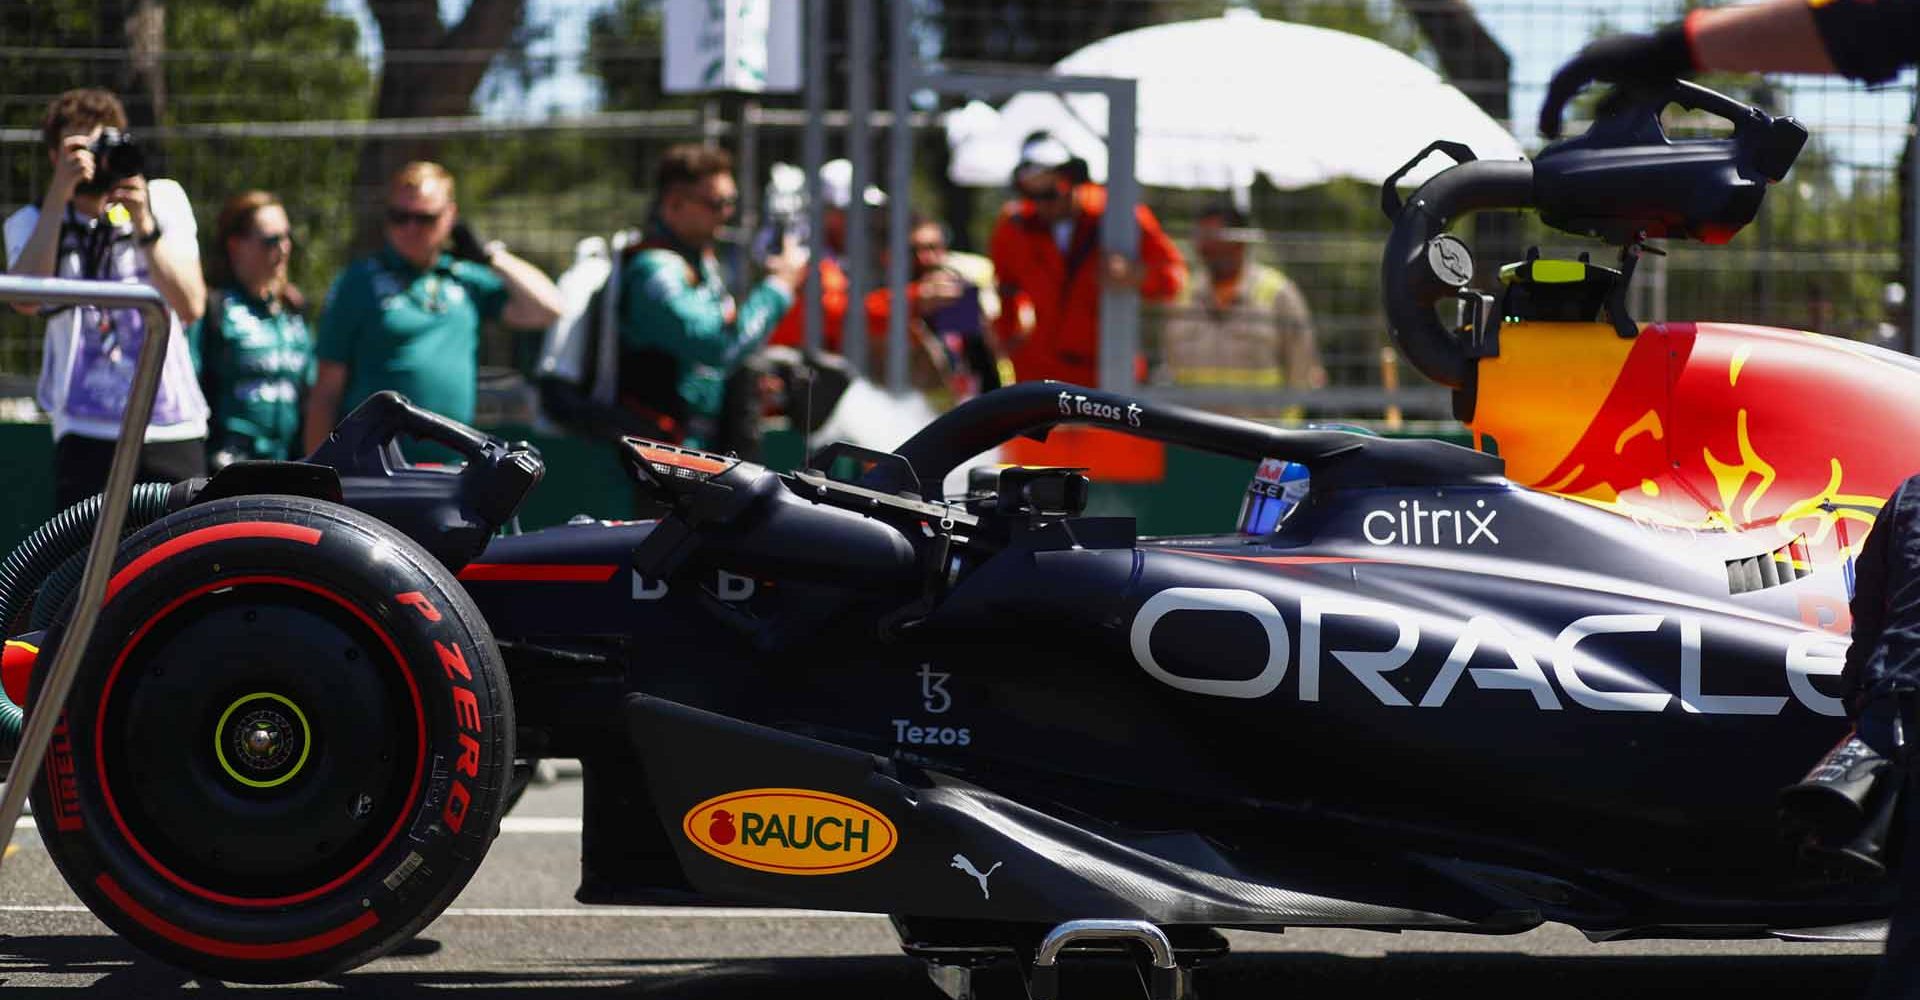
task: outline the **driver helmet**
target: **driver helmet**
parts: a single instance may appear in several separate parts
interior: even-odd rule
[[[1268,457],[1260,463],[1248,488],[1239,517],[1238,529],[1240,533],[1251,536],[1265,536],[1273,533],[1307,497],[1311,486],[1310,469],[1303,463]],[[1308,424],[1306,430],[1334,430],[1372,436],[1379,436],[1364,427],[1346,424]]]

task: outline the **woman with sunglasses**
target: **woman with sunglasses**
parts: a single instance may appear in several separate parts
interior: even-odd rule
[[[203,316],[191,329],[188,337],[204,393],[212,410],[208,441],[209,472],[241,459],[282,460],[299,457],[301,407],[313,377],[313,344],[305,318],[305,299],[287,277],[293,242],[288,216],[281,201],[271,192],[252,190],[232,196],[223,207],[216,224],[216,257],[224,264]]]

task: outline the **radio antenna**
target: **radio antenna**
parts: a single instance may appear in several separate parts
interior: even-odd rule
[[[802,360],[805,385],[805,398],[802,428],[803,449],[802,464],[804,468],[811,468],[811,460],[813,452],[811,441],[812,428],[811,415],[813,400],[813,391],[817,374],[811,358],[803,355]]]

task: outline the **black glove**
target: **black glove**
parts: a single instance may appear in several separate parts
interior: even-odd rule
[[[1589,83],[1597,81],[1629,86],[1657,86],[1693,73],[1695,68],[1683,21],[1670,24],[1651,34],[1629,34],[1606,37],[1590,43],[1557,71],[1550,82],[1537,127],[1546,138],[1559,138],[1564,107]]]
[[[484,242],[465,221],[459,221],[452,227],[450,237],[451,243],[450,252],[454,257],[482,264],[488,264],[488,256]]]
[[[1897,762],[1904,759],[1913,742],[1911,734],[1916,726],[1915,706],[1920,694],[1909,681],[1883,681],[1863,703],[1855,721],[1857,737],[1881,755]]]

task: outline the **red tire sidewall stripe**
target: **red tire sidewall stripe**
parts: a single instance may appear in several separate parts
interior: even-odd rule
[[[208,937],[187,930],[165,920],[136,901],[109,875],[103,872],[96,877],[94,884],[110,901],[142,926],[165,939],[192,951],[224,958],[251,960],[281,960],[301,957],[323,951],[355,938],[380,923],[377,913],[370,909],[344,924],[322,933],[293,941],[259,944],[236,943]]]
[[[275,538],[299,541],[309,545],[318,545],[323,533],[313,528],[281,522],[236,522],[196,530],[169,540],[142,554],[116,573],[110,580],[103,601],[110,602],[122,588],[159,563],[204,544],[239,538]]]
[[[302,580],[268,575],[230,577],[211,582],[172,600],[142,624],[117,655],[99,694],[94,736],[95,769],[102,796],[114,823],[129,846],[148,866],[174,885],[203,899],[232,906],[249,907],[285,906],[308,901],[336,888],[362,872],[391,844],[415,809],[422,784],[428,748],[423,700],[409,664],[390,634],[361,609],[333,591]],[[246,585],[288,586],[320,596],[349,611],[379,637],[406,682],[414,709],[416,745],[419,751],[405,803],[392,826],[370,853],[345,873],[314,889],[286,896],[267,898],[247,898],[216,892],[191,883],[161,864],[136,838],[124,820],[107,780],[104,763],[105,718],[111,690],[129,654],[156,624],[184,604],[214,590]]]

